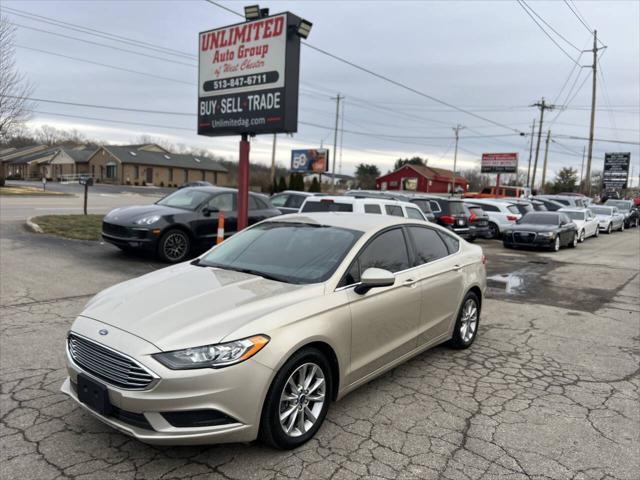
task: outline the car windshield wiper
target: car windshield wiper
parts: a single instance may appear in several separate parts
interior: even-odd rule
[[[217,268],[245,273],[262,277],[270,280],[287,283],[292,283],[289,279],[260,271],[252,269],[231,266],[222,264],[210,263],[206,263],[198,261],[196,264],[195,261],[191,263],[198,266],[206,267],[210,267]]]

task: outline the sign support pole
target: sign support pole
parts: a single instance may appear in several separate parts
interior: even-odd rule
[[[248,140],[248,134],[242,133],[239,149],[238,187],[237,209],[238,213],[237,222],[237,231],[242,230],[248,226],[248,202],[249,180],[249,160],[250,144]]]
[[[496,191],[495,189],[496,195],[499,195],[500,181],[500,173],[497,174],[496,185]]]

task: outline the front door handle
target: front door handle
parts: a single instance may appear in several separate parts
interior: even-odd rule
[[[456,263],[453,267],[453,269],[459,272],[461,271],[463,267],[461,265],[457,264]]]
[[[417,281],[415,279],[409,278],[411,279],[408,279],[403,282],[403,286],[408,287],[415,287]]]

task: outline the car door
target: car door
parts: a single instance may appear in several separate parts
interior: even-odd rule
[[[587,236],[591,236],[595,234],[598,229],[598,223],[597,219],[590,210],[585,211],[586,219],[586,224],[585,231]]]
[[[421,310],[418,331],[418,345],[424,345],[440,339],[451,331],[452,325],[456,318],[464,287],[463,266],[457,253],[459,249],[459,241],[451,235],[439,232],[428,227],[416,226],[407,226],[414,253],[414,265],[419,284],[421,296]],[[445,234],[447,243],[442,239]]]
[[[213,195],[204,205],[200,210],[200,216],[196,232],[199,241],[213,247],[217,234],[219,213],[222,212],[224,219],[225,236],[234,233],[237,227],[237,219],[235,209],[235,193],[229,192],[224,192]],[[209,217],[204,214],[207,210],[210,212]]]
[[[345,283],[355,286],[359,281],[361,273],[372,267],[385,269],[395,273],[395,283],[391,286],[371,289],[363,295],[356,293],[351,286],[347,291],[352,319],[351,360],[350,371],[347,382],[350,384],[368,376],[416,348],[416,337],[419,321],[421,298],[415,270],[410,268],[409,249],[403,228],[396,227],[380,233],[366,244],[348,270]]]
[[[267,205],[254,195],[249,194],[248,207],[248,224],[252,225],[265,219],[269,216],[267,213]]]
[[[560,215],[560,236],[562,244],[568,244],[572,242],[575,235],[576,228],[574,224],[569,217],[564,214]]]

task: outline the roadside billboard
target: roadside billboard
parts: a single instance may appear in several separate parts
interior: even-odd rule
[[[291,167],[289,171],[299,173],[323,173],[328,171],[329,165],[329,149],[300,149],[291,151]]]
[[[295,27],[301,19],[288,12],[199,33],[198,118],[198,134],[210,136],[275,133],[292,133],[297,131],[300,38],[295,32]]]
[[[481,161],[481,173],[493,174],[510,173],[517,173],[518,161],[518,153],[483,153]]]
[[[609,153],[605,153],[603,173],[603,186],[605,190],[615,190],[626,189],[628,180],[630,165],[630,152],[613,152]]]

